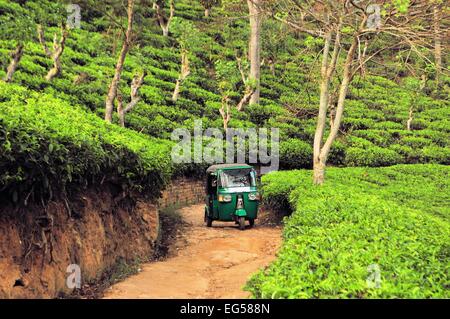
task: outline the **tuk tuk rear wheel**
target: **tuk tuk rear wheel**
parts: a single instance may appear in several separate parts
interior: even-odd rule
[[[253,219],[249,219],[249,223],[250,227],[253,227],[255,223],[255,220]]]
[[[239,222],[239,229],[241,230],[245,230],[245,217],[241,216],[241,218],[240,216],[238,220]]]
[[[205,217],[204,220],[205,220],[207,228],[208,227],[212,227],[212,225],[213,219],[207,215],[206,211],[205,213]]]

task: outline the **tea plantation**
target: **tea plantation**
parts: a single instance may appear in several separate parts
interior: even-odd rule
[[[202,6],[196,1],[182,0],[175,3],[177,23],[189,23],[198,33],[198,38],[190,56],[191,72],[181,87],[180,98],[174,103],[171,98],[180,67],[180,47],[177,33],[164,38],[154,16],[154,11],[150,6],[140,10],[140,24],[138,45],[133,47],[125,62],[121,87],[124,97],[130,93],[129,84],[135,73],[144,70],[148,72],[140,92],[142,99],[134,110],[126,116],[126,126],[147,136],[168,139],[173,129],[180,127],[192,128],[194,119],[203,119],[203,127],[223,127],[219,111],[221,98],[218,80],[212,75],[217,60],[226,61],[235,66],[228,76],[240,78],[233,52],[246,46],[248,28],[246,19],[231,19],[229,23],[213,17],[232,15],[216,7],[211,19],[204,19]],[[329,164],[341,166],[385,166],[403,163],[450,163],[449,130],[448,78],[443,76],[443,85],[438,89],[430,79],[422,93],[417,90],[418,81],[410,77],[396,78],[387,72],[385,77],[374,75],[355,80],[350,91],[340,135],[331,152]],[[52,62],[45,54],[32,25],[25,43],[24,55],[13,78],[14,85],[26,88],[28,92],[37,92],[52,100],[51,106],[80,109],[103,118],[105,98],[121,42],[108,28],[108,21],[96,8],[84,8],[81,29],[71,29],[62,58],[62,75],[49,82],[44,78]],[[295,53],[314,45],[308,37],[294,36],[286,32],[282,40],[274,73],[265,65],[262,69],[262,93],[261,106],[251,105],[243,112],[232,111],[230,127],[278,127],[281,131],[281,169],[308,168],[312,166],[312,143],[317,113],[318,97],[316,79],[309,70],[314,61],[314,55],[309,53],[299,56]],[[55,1],[26,1],[23,5],[13,1],[0,0],[0,17],[7,21],[13,16],[26,15],[37,23],[46,18],[45,38],[49,47],[54,33],[59,34],[58,16],[47,13],[55,11]],[[16,43],[14,37],[4,33],[0,39],[0,77],[3,77]],[[237,84],[230,98],[236,103],[242,95],[242,85]],[[415,111],[411,130],[405,130],[411,104]],[[265,38],[263,42],[263,55],[270,51],[273,40]],[[19,113],[8,114],[11,108],[1,107],[2,117],[19,117]],[[50,119],[43,130],[58,130],[54,121]],[[399,72],[399,67],[386,59],[386,65]],[[0,102],[10,98],[3,87]],[[133,174],[134,168],[126,164],[122,169]],[[84,116],[78,116],[80,125],[84,120]],[[82,74],[85,80],[76,82]],[[26,149],[38,146],[27,145]],[[5,175],[2,180],[11,178]]]
[[[124,15],[115,22],[93,1],[83,1],[82,12],[81,28],[70,30],[61,59],[61,74],[49,82],[44,78],[53,63],[39,42],[35,25],[44,24],[44,42],[51,49],[54,35],[60,35],[58,10],[65,10],[63,1],[39,0],[20,1],[0,0],[0,78],[4,77],[19,38],[24,44],[24,53],[10,84],[0,80],[0,202],[19,204],[67,196],[87,187],[114,184],[125,192],[155,200],[172,177],[182,175],[202,177],[206,164],[173,165],[171,133],[177,128],[193,129],[195,120],[202,119],[204,128],[224,128],[219,111],[223,97],[223,77],[230,83],[227,96],[232,106],[229,128],[280,128],[280,171],[263,177],[264,203],[275,210],[292,213],[285,221],[282,248],[275,262],[251,278],[246,288],[257,298],[450,298],[450,194],[449,190],[450,156],[450,77],[444,71],[438,83],[433,70],[413,59],[410,66],[417,72],[413,72],[401,63],[400,53],[382,52],[383,64],[373,66],[366,75],[356,75],[349,89],[342,125],[330,152],[325,185],[313,188],[311,179],[314,134],[318,117],[320,71],[319,54],[323,43],[309,36],[288,30],[286,26],[267,18],[262,34],[261,100],[239,112],[235,107],[246,91],[238,66],[237,55],[247,55],[249,27],[245,15],[215,6],[207,19],[199,0],[176,0],[172,27],[168,36],[163,36],[153,6],[137,6],[134,42],[126,58],[119,87],[124,99],[129,99],[131,82],[136,73],[147,72],[139,93],[140,101],[126,117],[124,128],[118,125],[118,116],[114,113],[112,125],[104,121],[105,101],[122,44],[121,29],[125,21]],[[182,84],[179,98],[174,102],[172,96],[181,68],[181,53],[189,51],[190,73]],[[422,84],[418,75],[422,71],[428,80]],[[187,41],[183,29],[196,36]],[[23,25],[11,27],[11,21],[22,21]],[[273,67],[267,62],[275,56]],[[219,69],[227,70],[220,76]]]
[[[272,173],[263,178],[265,200],[271,207],[286,209],[286,204],[294,213],[286,219],[283,234],[284,242],[277,259],[269,268],[258,273],[249,281],[246,288],[257,298],[449,298],[450,244],[450,196],[449,167],[437,165],[400,165],[387,168],[337,168],[329,169],[326,182],[322,187],[311,187],[311,171],[291,171]]]
[[[125,190],[136,190],[152,197],[158,197],[160,189],[171,176],[172,167],[170,155],[171,145],[168,141],[160,141],[149,138],[142,134],[116,126],[109,125],[97,116],[78,107],[74,107],[65,102],[45,93],[39,94],[16,85],[7,85],[0,83],[0,94],[3,98],[0,104],[0,151],[1,156],[0,169],[2,173],[0,177],[3,195],[10,195],[15,202],[26,199],[26,194],[34,190],[40,195],[56,194],[70,184],[83,185],[111,182],[121,185]]]

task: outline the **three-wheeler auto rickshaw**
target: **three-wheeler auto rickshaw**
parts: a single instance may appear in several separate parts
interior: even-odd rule
[[[221,164],[212,166],[207,169],[206,188],[205,223],[210,228],[213,221],[233,221],[238,224],[240,229],[244,231],[247,219],[251,228],[257,216],[258,206],[260,200],[260,196],[257,189],[257,175],[255,170],[252,166],[245,164]]]

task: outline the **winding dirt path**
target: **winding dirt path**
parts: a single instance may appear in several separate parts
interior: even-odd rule
[[[281,227],[271,227],[258,225],[258,219],[254,228],[241,231],[232,223],[213,222],[213,228],[208,228],[203,224],[204,205],[196,205],[181,209],[180,212],[183,218],[188,224],[186,231],[177,241],[175,246],[178,251],[175,256],[162,261],[144,264],[140,273],[110,287],[105,293],[105,298],[246,298],[250,295],[242,289],[249,277],[260,268],[266,266],[274,259],[281,242]]]

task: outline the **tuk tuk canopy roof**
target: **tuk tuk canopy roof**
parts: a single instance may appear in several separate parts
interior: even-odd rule
[[[237,168],[235,169],[242,168],[253,168],[253,167],[249,165],[244,163],[245,164],[223,164],[213,165],[209,167],[206,171],[208,174],[215,173],[217,170],[222,169],[228,169]]]

